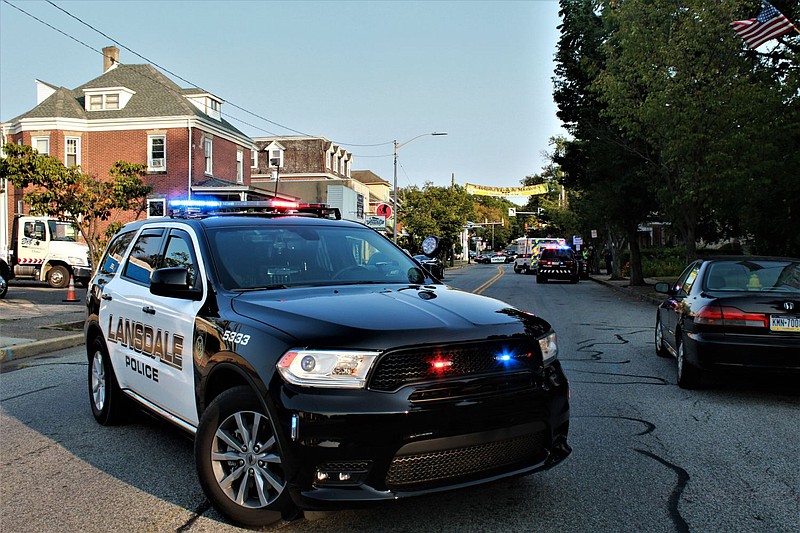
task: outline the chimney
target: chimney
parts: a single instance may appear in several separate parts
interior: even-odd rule
[[[104,58],[103,66],[104,68],[104,73],[108,71],[111,67],[119,63],[119,49],[114,46],[109,46],[102,49]]]

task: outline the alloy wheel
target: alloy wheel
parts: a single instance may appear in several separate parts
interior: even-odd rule
[[[211,454],[212,469],[219,487],[229,499],[244,507],[255,509],[266,507],[275,501],[284,491],[286,484],[279,449],[269,421],[264,415],[251,411],[242,411],[230,415],[219,426],[213,439]]]
[[[103,355],[100,351],[96,351],[92,360],[92,368],[91,383],[92,399],[95,407],[98,412],[103,410],[105,404],[106,394],[106,373],[103,359]]]

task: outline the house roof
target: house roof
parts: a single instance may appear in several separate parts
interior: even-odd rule
[[[389,182],[381,178],[370,170],[354,170],[350,173],[352,178],[361,182],[368,185],[373,184],[384,184],[388,186],[390,185]]]
[[[183,89],[150,64],[119,64],[114,68],[110,69],[100,76],[72,90],[59,86],[53,94],[31,110],[10,121],[15,122],[27,118],[70,118],[90,120],[95,119],[114,119],[185,116],[189,115],[221,123],[220,126],[240,136],[245,136],[242,132],[224,119],[217,121],[204,113],[190,102],[185,95],[190,94],[207,93],[199,88]],[[117,110],[86,112],[84,89],[112,88],[110,87],[124,87],[135,92],[124,108]]]

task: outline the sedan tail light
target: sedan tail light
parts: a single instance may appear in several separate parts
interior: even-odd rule
[[[767,315],[760,313],[749,313],[734,307],[726,306],[705,306],[699,311],[695,317],[695,323],[716,326],[753,327],[768,328],[768,319]]]

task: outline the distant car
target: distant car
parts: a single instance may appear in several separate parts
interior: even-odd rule
[[[567,246],[556,246],[543,248],[537,262],[536,269],[537,283],[544,283],[552,279],[563,279],[568,280],[572,283],[577,283],[579,280],[578,262],[572,249]]]
[[[506,263],[507,261],[507,257],[505,253],[501,252],[496,252],[492,254],[491,253],[489,260],[490,263]]]
[[[428,270],[430,274],[439,279],[443,279],[445,270],[445,264],[437,257],[431,258],[424,255],[416,255],[412,257],[419,262]]]
[[[490,263],[490,257],[492,257],[488,254],[479,254],[474,260],[478,263],[482,263],[486,264]]]
[[[800,375],[800,259],[758,256],[701,258],[687,266],[675,284],[657,283],[654,289],[669,296],[657,309],[655,332],[656,353],[661,357],[675,356],[677,363],[677,381],[681,388],[691,389],[701,385],[703,376],[719,370],[792,372]]]

